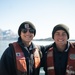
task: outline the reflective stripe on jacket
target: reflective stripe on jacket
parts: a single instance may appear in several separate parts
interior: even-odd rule
[[[75,75],[75,48],[71,48],[70,46],[69,55],[68,53],[68,58],[66,70],[66,75]],[[51,48],[49,48],[47,55],[47,69],[48,75],[55,75],[54,63],[53,56],[53,47]]]
[[[16,56],[16,61],[17,71],[18,75],[27,75],[27,70],[26,59],[24,55],[24,53],[23,53],[21,48],[17,42],[13,43],[13,44]],[[40,65],[40,56],[38,50],[38,48],[36,48],[33,52],[34,58],[34,62],[35,68],[38,68]]]

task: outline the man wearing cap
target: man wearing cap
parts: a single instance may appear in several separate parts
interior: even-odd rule
[[[56,25],[53,29],[52,33],[52,37],[54,41],[54,42],[50,48],[49,46],[46,50],[46,54],[45,52],[44,57],[45,58],[44,61],[45,61],[44,65],[45,75],[75,75],[75,48],[72,48],[72,47],[68,40],[70,35],[69,34],[69,29],[66,25],[62,24],[60,24]]]
[[[34,45],[32,41],[34,37],[36,34],[36,29],[35,27],[31,22],[27,21],[25,22],[24,22],[19,26],[18,33],[19,37],[17,42],[14,42],[8,45],[10,46],[6,49],[1,58],[1,61],[0,66],[1,64],[0,70],[1,68],[0,73],[1,73],[0,75],[39,75],[40,64],[42,55],[41,51],[38,46]]]
[[[48,50],[51,46],[52,45],[46,46],[39,46],[41,47],[34,45],[32,41],[36,34],[36,29],[34,25],[30,22],[28,21],[23,22],[19,27],[18,32],[19,37],[17,42],[14,42],[8,45],[10,46],[6,49],[1,58],[0,65],[0,75],[39,75],[39,71],[41,66],[43,67],[45,65],[44,62],[45,62],[43,57],[46,50]],[[61,29],[65,32],[61,35],[62,32],[61,31],[60,36],[64,36],[67,35],[65,40],[63,39],[59,40],[60,42],[60,48],[62,45],[62,43],[65,44],[67,39],[69,38],[69,33],[67,27],[66,29],[62,27],[62,29],[60,26],[60,31]],[[56,31],[58,31],[58,27],[56,25],[56,27],[53,31],[53,35],[52,35],[55,40],[55,38]],[[67,46],[68,48],[70,44],[67,42],[68,45]],[[55,60],[56,62],[55,64],[59,64],[57,63],[57,59]],[[63,63],[65,63],[66,57],[64,61]],[[57,36],[58,34],[59,36],[59,32],[56,32],[58,33]],[[52,62],[49,60],[50,62],[48,63]],[[66,54],[65,56],[67,56]],[[52,58],[50,59],[52,60]],[[51,73],[50,75],[52,75]],[[57,69],[57,66],[56,67]],[[64,66],[63,67],[64,69]]]

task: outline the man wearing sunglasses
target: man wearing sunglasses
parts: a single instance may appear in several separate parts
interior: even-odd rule
[[[19,36],[18,41],[10,44],[8,45],[10,46],[6,49],[1,58],[1,75],[39,75],[40,63],[41,65],[40,61],[41,63],[41,58],[42,54],[38,47],[39,46],[34,45],[32,41],[34,37],[36,34],[36,28],[35,27],[31,22],[27,21],[25,22],[24,22],[19,26],[18,33]]]

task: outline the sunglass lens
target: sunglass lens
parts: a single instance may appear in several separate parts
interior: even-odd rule
[[[27,32],[27,29],[22,29],[22,32],[25,33]]]
[[[30,34],[31,33],[32,33],[36,32],[32,29],[29,29]]]

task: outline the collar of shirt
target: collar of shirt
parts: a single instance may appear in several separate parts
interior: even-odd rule
[[[28,47],[24,46],[24,47],[26,50],[30,50],[30,51],[35,49],[36,47],[32,42],[31,45]]]
[[[66,52],[69,50],[70,44],[68,41],[67,46],[67,47],[65,51]]]

